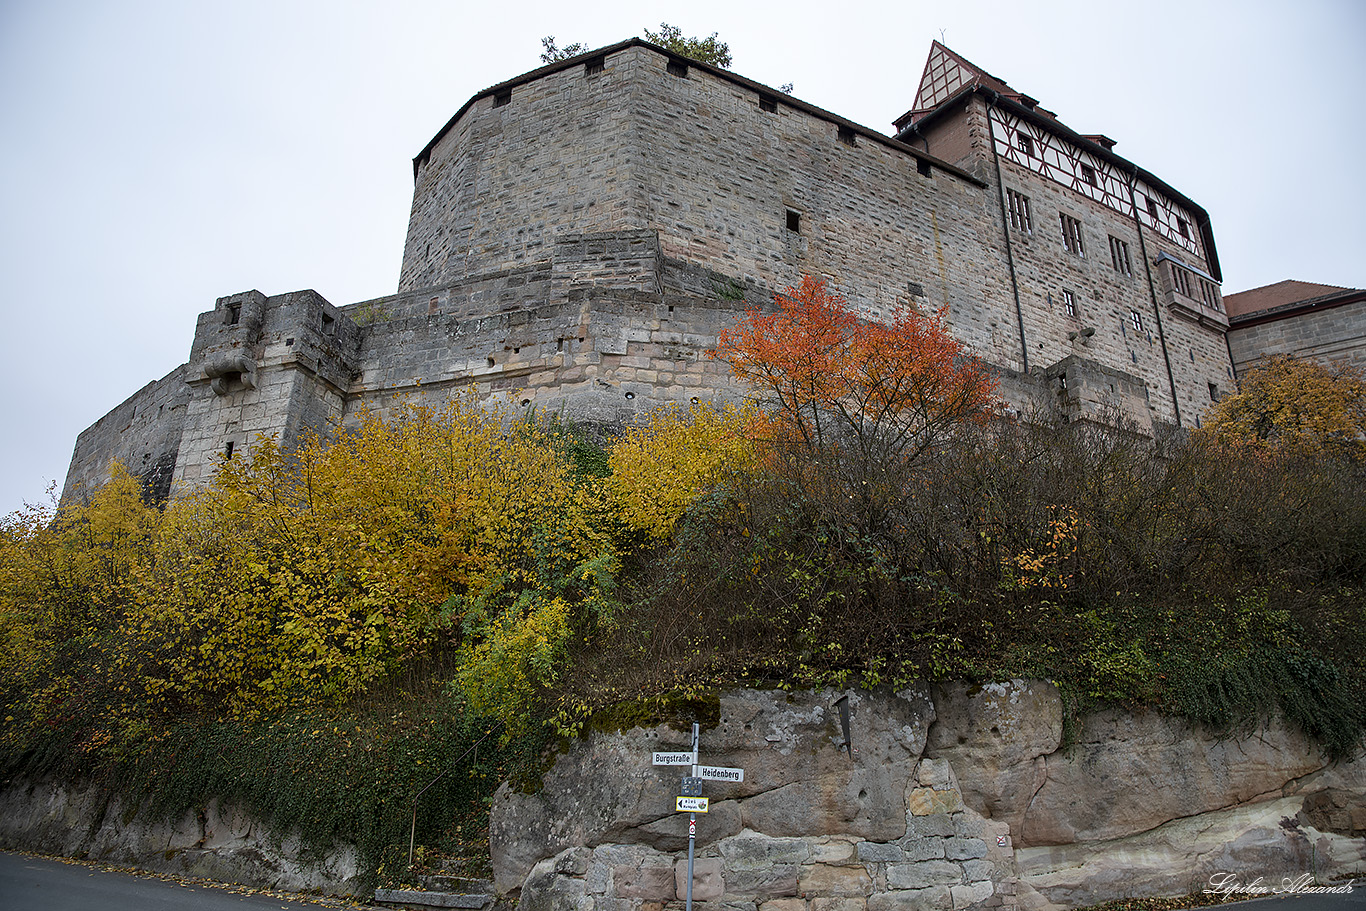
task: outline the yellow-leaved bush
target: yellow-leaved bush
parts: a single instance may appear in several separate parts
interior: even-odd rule
[[[746,431],[753,417],[748,409],[727,405],[719,409],[704,403],[684,412],[674,408],[659,409],[651,415],[649,421],[626,432],[612,447],[609,462],[611,473],[605,482],[618,516],[627,526],[656,540],[668,539],[676,523],[694,502],[729,474],[753,471],[757,462],[754,446]]]

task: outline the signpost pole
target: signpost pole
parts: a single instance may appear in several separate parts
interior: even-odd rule
[[[694,866],[694,858],[696,819],[696,812],[689,813],[688,861],[685,911],[692,911],[692,901]],[[692,726],[692,761],[691,774],[695,779],[698,775],[699,724],[694,722]]]

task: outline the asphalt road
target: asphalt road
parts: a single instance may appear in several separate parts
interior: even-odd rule
[[[289,901],[258,894],[240,894],[221,888],[179,883],[118,872],[107,872],[93,866],[62,862],[0,851],[0,911],[280,911],[317,911],[338,906],[304,901]]]

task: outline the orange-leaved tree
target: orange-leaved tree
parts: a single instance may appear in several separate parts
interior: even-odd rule
[[[776,309],[766,313],[752,308],[735,327],[722,333],[715,354],[757,391],[763,410],[756,427],[788,479],[797,482],[806,496],[830,504],[856,507],[858,525],[876,524],[888,504],[901,499],[915,469],[965,425],[983,423],[995,410],[997,383],[986,367],[950,335],[941,312],[930,316],[900,308],[885,320],[862,320],[843,297],[820,280],[806,276],[799,285],[775,296]]]

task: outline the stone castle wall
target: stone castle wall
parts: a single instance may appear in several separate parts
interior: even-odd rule
[[[1345,305],[1297,313],[1293,317],[1252,322],[1237,326],[1229,334],[1229,344],[1236,372],[1242,376],[1263,358],[1280,354],[1326,362],[1342,363],[1366,369],[1366,301],[1356,301]]]
[[[1002,161],[999,184],[986,108],[976,97],[944,133],[953,164],[747,80],[634,41],[525,75],[472,98],[416,161],[413,205],[397,295],[337,308],[311,290],[270,297],[254,291],[225,297],[199,319],[188,365],[156,395],[145,389],[122,407],[146,423],[152,395],[164,419],[112,432],[102,421],[78,441],[69,483],[98,484],[115,458],[137,471],[171,460],[175,484],[199,484],[223,457],[247,454],[264,433],[290,448],[311,433],[331,435],[369,409],[390,415],[401,400],[438,401],[452,395],[599,422],[627,421],[662,404],[738,398],[745,393],[707,353],[747,305],[770,306],[773,294],[809,274],[828,280],[870,319],[900,307],[945,313],[952,332],[1001,373],[1006,402],[1020,412],[1059,409],[1070,418],[1125,418],[1147,432],[1157,423],[1193,423],[1230,371],[1221,325],[1182,321],[1164,303],[1159,253],[1207,268],[1192,250],[1151,229],[1146,250],[1134,222],[1011,161]],[[1008,230],[1002,187],[1030,194],[1035,211],[1033,232]],[[1087,256],[1064,252],[1056,222],[1060,209],[1084,221]],[[1121,277],[1108,266],[1107,235],[1129,241],[1134,275]],[[1077,315],[1062,313],[1062,290],[1073,292]]]

